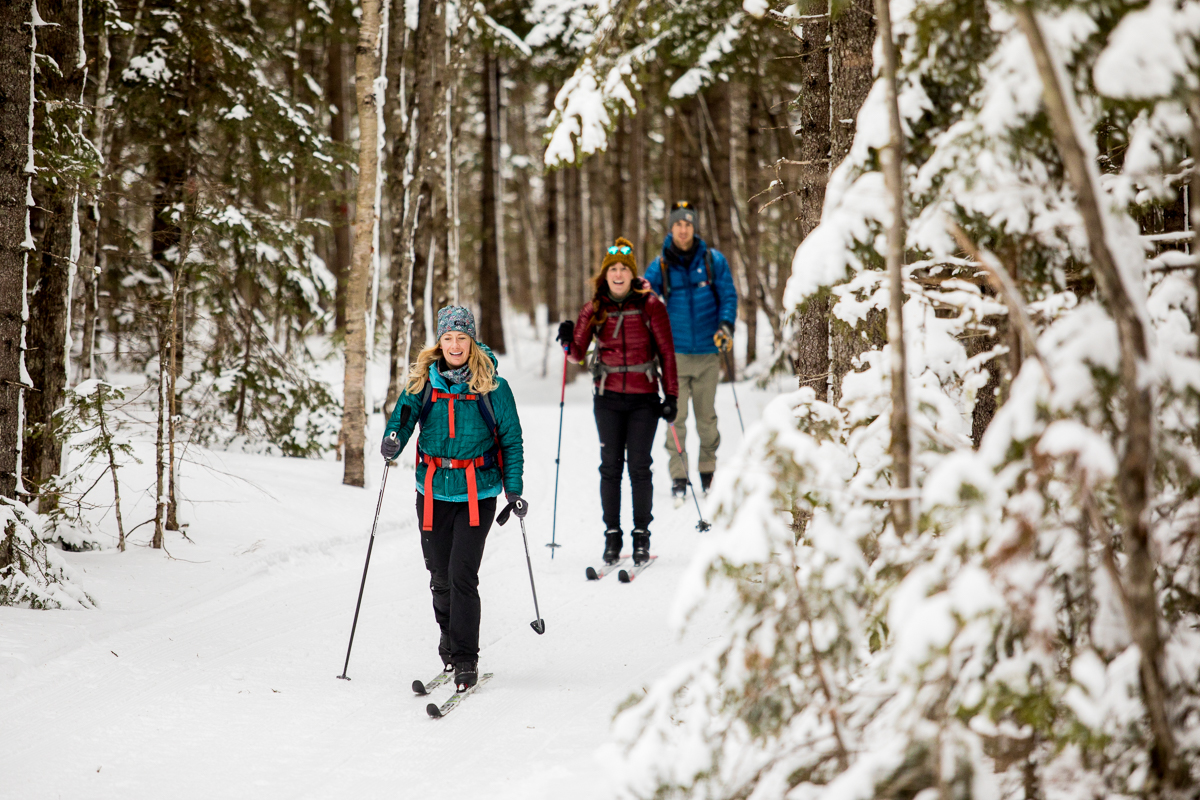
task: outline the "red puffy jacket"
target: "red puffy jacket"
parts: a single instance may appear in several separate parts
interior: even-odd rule
[[[669,319],[664,304],[651,290],[641,294],[638,289],[649,289],[649,285],[641,278],[635,278],[627,297],[618,303],[605,294],[598,301],[608,317],[597,331],[589,323],[593,315],[595,300],[583,305],[577,320],[569,356],[574,362],[583,363],[594,335],[597,341],[598,357],[601,364],[620,367],[648,363],[658,356],[660,376],[665,394],[677,397],[679,392],[674,348]],[[650,373],[639,371],[607,373],[603,390],[633,394],[658,394],[658,384]]]

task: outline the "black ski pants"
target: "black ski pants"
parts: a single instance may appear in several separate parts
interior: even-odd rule
[[[421,543],[426,567],[429,571],[435,619],[441,630],[443,643],[449,642],[449,663],[478,660],[481,607],[478,589],[480,568],[486,539],[494,518],[497,498],[478,499],[480,525],[470,526],[468,502],[433,501],[433,530],[421,532]],[[423,526],[424,497],[419,491],[416,495],[416,507],[419,524]]]
[[[653,442],[660,416],[660,402],[657,394],[633,394],[607,391],[604,395],[594,395],[594,412],[601,446],[600,491],[605,527],[621,530],[621,486],[624,467],[628,464],[632,495],[634,528],[648,529],[652,519],[653,488],[651,471]]]

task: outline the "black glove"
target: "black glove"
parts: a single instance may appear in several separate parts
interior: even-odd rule
[[[734,332],[733,326],[728,322],[720,322],[718,331],[714,335],[713,339],[715,344],[720,351],[727,351],[732,349],[732,343]]]
[[[677,396],[666,395],[660,406],[660,413],[662,418],[670,424],[674,422],[677,416],[678,411]]]
[[[383,439],[381,447],[381,452],[384,458],[388,461],[394,460],[400,453],[402,447],[394,433]]]
[[[564,347],[568,347],[573,343],[574,327],[574,322],[570,321],[562,321],[559,326],[556,341],[560,342]]]
[[[518,518],[522,519],[526,516],[528,509],[528,505],[526,501],[517,494],[506,492],[505,495],[508,503],[502,511],[496,516],[496,523],[501,526],[505,525],[509,519],[511,513],[515,513]]]
[[[523,519],[526,515],[528,511],[528,503],[518,494],[506,492],[506,499],[513,507],[513,513],[519,518]]]

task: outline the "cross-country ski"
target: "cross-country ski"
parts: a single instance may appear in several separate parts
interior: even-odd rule
[[[429,717],[437,720],[447,715],[461,704],[465,699],[473,694],[493,677],[493,673],[486,673],[479,677],[478,682],[465,689],[456,692],[440,705],[433,703],[427,705],[426,710]]]
[[[444,670],[427,683],[418,680],[414,680],[412,686],[413,693],[418,696],[424,696],[430,694],[437,688],[447,683],[451,680],[453,674],[452,670]]]
[[[635,565],[627,569],[620,569],[618,573],[618,579],[620,583],[629,583],[636,579],[639,575],[655,563],[657,556],[651,556],[649,560],[641,564]]]
[[[597,567],[593,566],[588,566],[585,571],[586,578],[590,581],[594,581],[599,580],[612,573],[620,569],[623,565],[629,561],[629,556],[627,555],[610,564],[603,564]]]

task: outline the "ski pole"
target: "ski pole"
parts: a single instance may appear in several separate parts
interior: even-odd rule
[[[744,425],[741,413],[735,386],[736,381],[735,368],[732,357],[732,350],[725,350],[726,360],[729,375],[730,383],[739,420],[739,424],[744,434]]]
[[[556,454],[556,472],[552,521],[552,542],[545,545],[551,549],[552,561],[556,549],[561,546],[556,541],[557,493],[558,489],[561,452],[561,443],[563,423],[563,413],[565,402],[565,390],[568,366],[568,352],[564,346],[563,375],[560,398],[560,422],[558,436],[558,442]]]
[[[520,523],[530,579],[536,618],[531,624],[531,628],[540,635],[545,633],[545,622],[540,616],[536,594],[536,589],[533,576],[523,515],[518,514],[518,518]],[[510,514],[513,510],[523,510],[527,505],[523,499],[519,499],[510,503],[501,511],[496,520],[498,525],[503,526],[508,521]]]
[[[690,479],[690,472],[688,468],[687,458],[681,445],[674,422],[669,423],[673,438],[678,452],[684,464],[685,472],[685,476],[688,485],[692,492],[693,499],[696,506],[699,518],[697,529],[702,532],[709,530],[711,527],[710,523],[704,520],[693,485]]]
[[[377,524],[379,518],[390,465],[389,461],[385,459],[385,464],[378,501],[372,526],[363,574],[354,615],[343,673],[337,677],[344,680],[350,680],[347,673],[350,656],[366,580]],[[394,441],[397,435],[393,432],[389,437]]]

